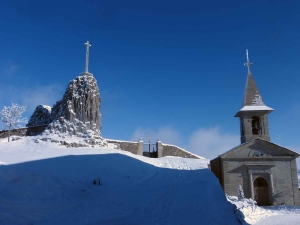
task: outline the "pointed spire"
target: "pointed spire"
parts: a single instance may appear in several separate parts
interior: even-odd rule
[[[244,97],[243,100],[242,107],[245,106],[261,106],[265,105],[263,101],[259,91],[252,75],[250,69],[250,65],[254,64],[250,62],[249,59],[248,53],[248,49],[246,49],[246,53],[247,61],[244,65],[248,67],[248,72],[246,84]]]
[[[243,100],[242,107],[245,106],[265,106],[265,105],[262,98],[260,93],[255,82],[255,81],[250,71],[249,71],[250,73],[248,73],[247,78],[246,84],[244,97]]]
[[[242,109],[234,116],[239,116],[241,111],[258,111],[256,110],[263,111],[267,111],[267,113],[268,113],[274,110],[273,109],[265,105],[262,98],[254,79],[251,73],[250,69],[250,65],[254,64],[250,62],[249,59],[248,53],[248,49],[246,49],[247,63],[243,64],[248,67],[248,73],[246,83],[245,91],[242,104]]]

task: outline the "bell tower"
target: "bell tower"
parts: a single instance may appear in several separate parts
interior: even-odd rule
[[[245,93],[243,98],[242,107],[235,116],[240,118],[241,143],[244,143],[259,137],[265,140],[270,141],[270,137],[268,123],[268,114],[273,111],[273,109],[265,105],[250,70],[250,65],[252,65],[249,60],[248,53],[248,48],[246,51],[247,61],[244,65],[248,67],[248,73],[246,82]]]

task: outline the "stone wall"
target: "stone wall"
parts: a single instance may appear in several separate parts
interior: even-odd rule
[[[12,135],[21,136],[25,136],[28,128],[22,128],[18,129],[12,129],[11,132],[11,137]],[[7,138],[8,136],[8,130],[1,130],[0,133],[0,138]]]
[[[142,142],[136,142],[124,141],[108,139],[104,139],[109,143],[118,145],[119,149],[127,151],[132,153],[133,154],[138,155],[142,155],[142,149],[139,148],[140,145],[144,143]]]
[[[43,132],[48,125],[40,125],[42,126],[27,127],[23,128],[13,129],[11,131],[11,136],[15,135],[18,136],[34,136]],[[0,138],[7,138],[8,136],[8,130],[1,130],[0,133]]]
[[[166,156],[175,156],[185,158],[189,158],[200,159],[202,158],[174,145],[164,144],[162,142],[158,141],[158,158]],[[136,142],[122,141],[118,140],[106,139],[107,142],[113,144],[117,144],[119,147],[119,149],[127,151],[137,155],[142,155],[147,156],[148,153],[146,152],[145,151],[143,155],[143,141]]]
[[[175,156],[185,158],[192,158],[198,159],[202,158],[189,152],[185,150],[174,145],[162,144],[163,145],[162,156],[162,157],[167,156]]]

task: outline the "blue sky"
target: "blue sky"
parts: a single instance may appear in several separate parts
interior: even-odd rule
[[[300,152],[300,101],[299,79],[300,27],[299,1],[178,1],[171,0],[159,1],[108,0],[72,1],[38,1],[10,0],[0,2],[0,21],[1,33],[0,70],[1,74],[0,91],[0,108],[13,102],[27,106],[26,116],[29,118],[36,106],[40,104],[52,105],[61,98],[70,80],[74,78],[84,71],[85,59],[85,43],[88,39],[91,43],[89,71],[97,78],[102,100],[101,112],[103,117],[103,136],[107,138],[127,140],[136,140],[140,137],[155,140],[159,138],[165,143],[176,144],[202,156],[212,158],[239,143],[239,120],[233,116],[240,109],[247,75],[245,48],[249,49],[250,61],[254,63],[251,70],[266,105],[275,109],[269,116],[269,122],[271,141]]]

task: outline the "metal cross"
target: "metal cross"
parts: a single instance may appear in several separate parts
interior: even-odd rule
[[[85,73],[88,73],[88,68],[89,54],[89,47],[91,47],[90,43],[89,42],[88,40],[86,43],[83,44],[85,44],[87,48],[86,49],[86,60],[85,69]]]
[[[248,67],[248,73],[250,73],[250,65],[254,64],[250,62],[249,59],[248,53],[248,49],[246,49],[247,63],[244,63],[244,65]]]

